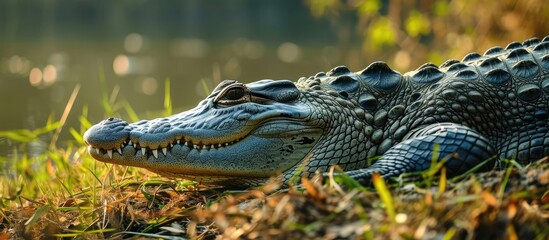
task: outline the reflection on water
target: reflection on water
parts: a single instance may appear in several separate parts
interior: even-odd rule
[[[145,75],[152,74],[156,69],[157,60],[147,56],[128,56],[124,54],[120,54],[115,57],[113,61],[113,67],[114,73],[120,76],[131,74],[136,75]]]
[[[296,62],[300,56],[300,48],[295,44],[291,42],[285,42],[280,45],[277,50],[277,54],[279,59],[285,62],[289,63]]]
[[[132,53],[136,53],[140,51],[143,45],[143,38],[140,34],[136,33],[131,33],[126,36],[124,42],[124,48],[127,52]]]
[[[10,57],[7,61],[8,69],[10,74],[24,75],[27,73],[30,67],[30,61],[26,58],[15,55]]]
[[[23,3],[16,1],[5,1],[0,4],[0,21],[8,28],[0,37],[0,99],[3,109],[0,113],[0,131],[15,129],[35,129],[44,126],[51,115],[55,121],[60,119],[70,95],[77,84],[81,88],[61,136],[61,141],[72,138],[67,129],[80,127],[78,117],[86,106],[88,110],[87,118],[94,123],[107,117],[101,101],[104,95],[114,109],[121,107],[115,103],[125,99],[141,118],[157,117],[163,109],[165,79],[169,78],[171,82],[171,96],[175,112],[193,108],[218,83],[224,79],[234,79],[245,82],[268,78],[297,80],[301,76],[314,74],[318,71],[326,71],[335,65],[360,63],[350,67],[356,70],[367,65],[356,59],[360,54],[354,54],[354,61],[343,49],[351,51],[354,47],[341,43],[326,19],[313,19],[304,3],[287,0],[261,4],[248,0],[226,3],[207,1],[188,1],[184,2],[168,1],[153,5],[148,1],[116,3],[77,2],[72,1]],[[121,118],[128,118],[123,110],[118,109]],[[33,10],[40,9],[42,14],[29,14]],[[5,138],[0,144],[6,146]]]
[[[45,87],[53,85],[57,79],[57,71],[56,67],[50,64],[51,65],[48,65],[42,70],[36,67],[31,70],[29,74],[29,81],[32,86],[36,87],[43,86]]]

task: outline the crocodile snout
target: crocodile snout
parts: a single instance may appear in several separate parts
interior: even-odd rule
[[[118,148],[128,137],[130,131],[128,128],[128,123],[120,119],[115,118],[111,117],[93,126],[85,132],[84,137],[85,143],[96,148],[111,149]]]

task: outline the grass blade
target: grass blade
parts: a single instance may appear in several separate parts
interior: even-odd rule
[[[136,122],[139,121],[139,117],[137,115],[135,111],[130,104],[125,101],[123,103],[123,107],[132,122]]]
[[[65,123],[77,97],[80,89],[80,84],[77,84],[73,90],[67,103],[61,118],[59,122],[60,123],[53,136],[50,143],[50,149],[53,149],[55,145]]]
[[[172,114],[173,110],[171,98],[171,92],[170,78],[166,78],[165,83],[165,88],[164,103],[164,107],[165,111],[164,115],[167,116],[173,115]]]
[[[211,92],[205,79],[204,78],[200,80],[202,86],[205,94],[208,95],[211,93]]]
[[[36,223],[40,218],[42,216],[50,209],[50,205],[43,205],[42,207],[38,208],[34,214],[25,222],[25,225],[27,228],[30,227]]]
[[[386,208],[386,211],[389,216],[392,223],[396,222],[395,221],[396,214],[395,209],[390,191],[388,189],[383,178],[378,174],[374,174],[372,177],[372,180],[374,187],[378,193],[382,202],[383,202]]]

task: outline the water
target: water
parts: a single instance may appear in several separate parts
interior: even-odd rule
[[[0,100],[3,109],[0,113],[0,131],[15,129],[36,129],[44,126],[51,115],[55,121],[60,119],[71,93],[78,84],[80,89],[61,136],[60,141],[72,138],[67,131],[70,127],[79,128],[78,118],[85,106],[89,107],[88,119],[95,123],[107,117],[101,103],[102,95],[106,93],[113,104],[125,100],[132,106],[141,118],[157,117],[163,108],[165,79],[170,79],[173,105],[176,111],[183,111],[194,106],[222,79],[234,79],[245,82],[268,78],[297,80],[300,76],[313,74],[321,70],[326,71],[334,66],[354,62],[361,66],[357,60],[349,61],[348,52],[339,49],[351,49],[351,41],[341,42],[337,32],[333,30],[327,20],[313,18],[304,3],[287,0],[270,3],[258,3],[254,1],[233,1],[226,3],[215,1],[164,1],[160,3],[153,1],[104,2],[96,1],[63,1],[25,2],[10,0],[0,2],[0,25],[4,25],[5,33],[0,36]],[[106,86],[102,88],[100,78],[104,75]]]

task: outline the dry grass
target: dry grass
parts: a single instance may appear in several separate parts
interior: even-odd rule
[[[417,187],[413,184],[392,188],[390,193],[396,214],[393,219],[387,210],[388,206],[380,197],[380,191],[361,190],[357,188],[349,189],[332,181],[332,187],[327,187],[317,182],[307,182],[302,190],[290,188],[287,192],[268,194],[271,190],[254,190],[244,194],[230,196],[206,209],[201,209],[197,214],[199,223],[215,222],[219,234],[228,239],[246,238],[307,239],[334,239],[347,238],[384,239],[524,239],[546,239],[549,233],[549,188],[549,165],[545,163],[523,171],[513,169],[510,173],[507,186],[502,186],[501,182],[505,179],[505,171],[493,172],[471,176],[467,180],[449,184],[450,186],[441,193],[437,187],[429,189]],[[505,189],[503,195],[497,193],[503,188]]]
[[[456,182],[442,178],[428,184],[420,181],[387,185],[380,178],[373,188],[353,188],[353,183],[347,178],[329,179],[323,185],[321,181],[304,180],[301,186],[281,190],[276,183],[270,183],[261,188],[238,192],[219,189],[199,189],[194,185],[177,181],[145,180],[133,181],[139,173],[124,178],[125,169],[117,167],[104,174],[103,184],[84,189],[71,195],[47,194],[32,200],[20,196],[9,201],[5,199],[0,224],[1,238],[21,239],[59,237],[100,238],[123,238],[139,236],[143,238],[250,239],[338,239],[343,238],[378,239],[546,239],[549,235],[549,161],[546,159],[522,169],[514,168],[486,173],[474,174]],[[390,202],[379,196],[388,193]]]

